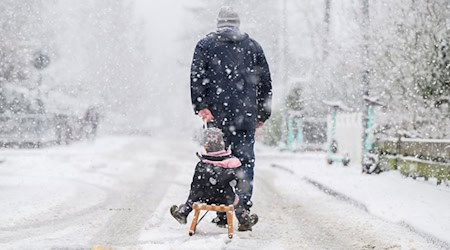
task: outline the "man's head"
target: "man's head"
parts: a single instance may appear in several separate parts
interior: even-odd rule
[[[217,19],[217,28],[230,27],[239,27],[240,25],[240,20],[239,15],[235,12],[233,8],[228,6],[225,6],[220,9]]]
[[[223,134],[221,130],[217,128],[208,128],[204,130],[202,143],[207,153],[213,152],[217,152],[221,151],[225,149],[225,144],[223,138]]]

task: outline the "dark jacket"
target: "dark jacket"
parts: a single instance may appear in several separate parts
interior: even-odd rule
[[[199,41],[195,49],[191,70],[191,99],[195,113],[207,107],[215,118],[216,126],[225,130],[254,130],[258,121],[266,121],[271,113],[271,103],[272,91],[270,71],[263,51],[260,45],[245,33],[241,33],[238,29],[226,29],[211,33]]]
[[[238,199],[230,183],[231,181],[236,180],[236,170],[241,164],[238,159],[231,155],[231,152],[224,151],[219,154],[208,154],[198,155],[201,159],[196,166],[187,203],[187,205],[191,207],[194,202],[198,202],[210,204],[223,204],[227,205],[236,204]]]

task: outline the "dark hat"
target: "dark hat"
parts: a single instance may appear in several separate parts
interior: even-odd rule
[[[233,7],[225,6],[220,9],[217,19],[217,26],[218,28],[227,27],[239,27],[240,23],[240,19],[238,14],[234,11]]]
[[[207,153],[213,152],[217,152],[221,151],[225,149],[225,144],[223,138],[223,134],[221,130],[217,128],[208,128],[204,130],[202,143]]]

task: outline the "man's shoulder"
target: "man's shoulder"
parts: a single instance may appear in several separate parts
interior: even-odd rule
[[[198,43],[201,44],[206,44],[211,42],[216,39],[217,39],[217,32],[211,32],[209,33],[202,38],[200,39]]]
[[[211,32],[206,35],[203,39],[206,41],[211,42],[216,42],[220,40],[221,34],[219,32],[215,31],[213,32]]]
[[[254,39],[250,37],[248,38],[250,46],[254,47],[258,50],[262,50],[262,46]]]
[[[198,46],[206,48],[217,42],[219,40],[220,34],[217,32],[210,32],[205,36],[198,41]],[[250,37],[247,33],[242,33],[245,34],[245,38],[240,41],[245,43],[249,46],[253,48],[253,51],[262,51],[262,46],[254,39]]]

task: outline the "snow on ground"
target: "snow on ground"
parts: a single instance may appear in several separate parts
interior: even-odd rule
[[[327,192],[336,192],[335,195],[379,217],[396,223],[403,224],[422,234],[441,241],[448,246],[450,246],[450,195],[450,188],[445,185],[436,186],[433,180],[426,182],[403,177],[398,171],[385,172],[378,175],[371,175],[361,174],[361,165],[353,165],[345,168],[340,164],[329,165],[325,163],[325,154],[304,153],[302,154],[284,153],[284,157],[275,166],[290,172],[308,182]],[[280,156],[279,152],[272,150],[272,154]]]
[[[210,212],[197,227],[197,232],[193,237],[188,236],[188,225],[179,225],[168,213],[170,206],[185,201],[196,161],[194,153],[200,147],[186,136],[168,138],[161,136],[155,137],[103,137],[94,142],[83,142],[72,145],[35,150],[1,150],[0,154],[5,160],[0,166],[0,249],[33,249],[111,247],[115,249],[439,249],[447,246],[434,241],[415,231],[424,232],[446,241],[449,230],[444,222],[447,217],[434,216],[448,208],[449,189],[403,179],[393,172],[376,176],[361,175],[355,167],[346,168],[325,166],[322,154],[301,154],[283,153],[258,145],[253,211],[259,215],[260,221],[251,232],[237,232],[231,241],[227,236],[227,230],[216,227],[210,222],[214,215]],[[309,181],[314,181],[354,199],[359,207],[322,192]],[[411,221],[409,216],[420,214],[420,219]],[[406,222],[417,230],[398,223],[402,221]],[[366,206],[369,213],[360,208]],[[407,208],[415,208],[413,213]]]

